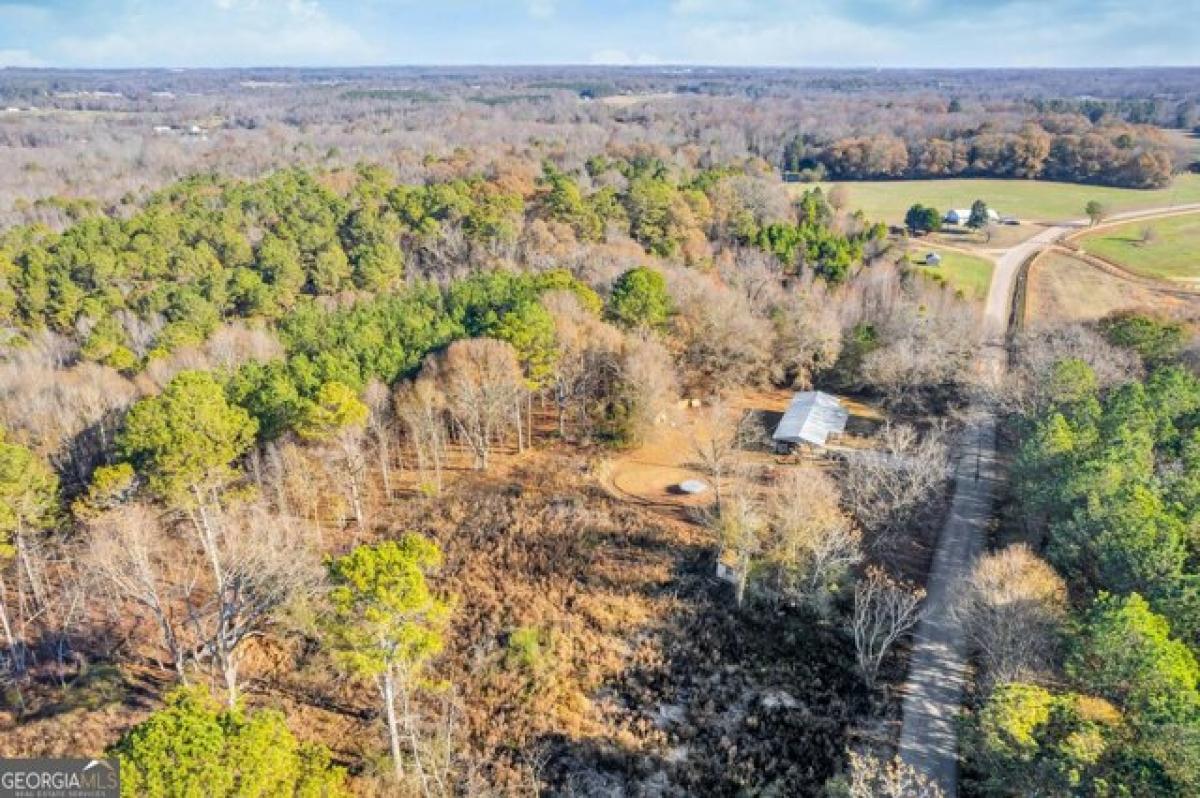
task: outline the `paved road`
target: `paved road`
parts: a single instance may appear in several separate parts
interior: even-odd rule
[[[934,780],[948,798],[955,798],[957,791],[957,747],[956,724],[965,685],[966,646],[961,627],[951,613],[951,602],[957,583],[967,576],[986,539],[986,527],[992,515],[996,487],[1002,476],[995,460],[996,422],[990,407],[974,407],[954,470],[954,493],[948,517],[939,538],[927,584],[926,613],[916,631],[904,693],[899,753],[903,760]],[[1017,277],[1023,264],[1036,253],[1076,229],[1087,225],[1087,220],[1073,220],[1046,228],[1025,242],[1001,252],[996,260],[981,327],[983,346],[979,367],[998,379],[1006,365],[1005,341]],[[1122,213],[1106,221],[1119,221],[1158,216],[1188,210],[1200,210],[1200,204]]]

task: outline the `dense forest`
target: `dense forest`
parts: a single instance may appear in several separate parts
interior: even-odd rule
[[[1187,338],[1180,323],[1129,313],[1105,320],[1096,330],[1068,329],[1031,335],[1023,344],[1012,397],[1014,431],[1020,442],[1013,468],[1013,507],[1025,541],[986,556],[975,569],[965,609],[982,668],[979,701],[967,743],[975,790],[982,795],[1188,795],[1200,788],[1196,765],[1200,750],[1200,666],[1197,662],[1196,526],[1200,382],[1180,357]]]
[[[986,177],[1035,178],[1138,188],[1167,186],[1179,164],[1168,139],[1153,127],[1110,121],[1095,125],[1078,113],[1047,117],[1035,117],[1023,123],[1019,131],[994,130],[989,124],[960,127],[947,120],[945,135],[923,138],[887,133],[836,139],[830,142],[812,141],[798,135],[784,149],[783,169],[812,178],[861,179],[933,178],[971,176]]]

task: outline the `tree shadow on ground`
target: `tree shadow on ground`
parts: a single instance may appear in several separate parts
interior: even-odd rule
[[[591,698],[607,727],[618,730],[608,737],[571,738],[548,734],[540,743],[551,752],[543,775],[549,795],[816,795],[841,762],[850,728],[870,711],[869,697],[852,671],[853,652],[844,637],[815,618],[793,610],[759,606],[736,610],[728,587],[711,578],[715,551],[681,553],[671,586],[683,608],[672,618],[639,634],[625,670],[603,684]]]

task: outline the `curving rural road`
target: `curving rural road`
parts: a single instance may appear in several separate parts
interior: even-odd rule
[[[907,681],[903,688],[902,723],[898,752],[903,760],[937,783],[947,798],[957,795],[957,721],[966,681],[966,645],[963,632],[952,611],[952,598],[957,584],[967,576],[986,539],[986,528],[992,516],[996,489],[1002,474],[996,462],[996,420],[991,407],[979,406],[973,409],[954,468],[954,491],[950,510],[939,538],[927,583],[925,614],[914,635]],[[1017,277],[1023,265],[1043,249],[1088,223],[1084,220],[1073,220],[1048,227],[1023,243],[1004,251],[996,259],[981,326],[982,350],[978,367],[998,378],[1006,366],[1006,339]],[[1116,214],[1105,223],[1147,218],[1200,209],[1200,203]]]

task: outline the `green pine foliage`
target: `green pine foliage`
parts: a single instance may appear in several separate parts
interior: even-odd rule
[[[4,429],[0,428],[0,563],[15,553],[13,546],[15,536],[27,532],[46,529],[54,523],[58,505],[58,478],[48,465],[25,446],[5,441]]]
[[[233,462],[248,450],[254,440],[258,423],[243,409],[228,402],[224,389],[210,372],[186,371],[176,376],[159,395],[141,400],[130,409],[118,442],[118,450],[147,478],[150,489],[169,502],[183,504],[202,503],[207,492],[233,477]]]
[[[797,203],[797,221],[745,227],[741,231],[743,242],[773,254],[788,268],[797,274],[804,266],[833,284],[845,281],[854,265],[861,262],[869,242],[881,242],[887,235],[886,225],[868,225],[859,213],[854,216],[860,231],[848,234],[839,231],[832,225],[833,212],[820,188],[805,192]]]
[[[609,303],[608,314],[612,319],[629,328],[645,327],[657,329],[665,326],[673,309],[672,302],[664,277],[659,271],[646,267],[637,267],[622,274],[614,284]]]
[[[1102,390],[1094,371],[1082,360],[1061,360],[1049,378],[1049,402],[1038,412],[1016,421],[1022,440],[1013,469],[1015,502],[1029,529],[1044,529],[1046,557],[1068,581],[1080,611],[1068,635],[1061,682],[1052,688],[1026,684],[1001,685],[986,697],[967,727],[968,780],[980,795],[1010,796],[1036,794],[1060,796],[1191,795],[1200,792],[1200,665],[1195,654],[1200,645],[1200,598],[1195,591],[1200,542],[1196,534],[1200,484],[1200,379],[1172,361],[1178,331],[1152,319],[1123,315],[1101,325],[1111,341],[1138,351],[1153,369],[1146,378]]]
[[[580,179],[548,163],[531,202],[498,181],[475,177],[423,185],[397,185],[385,170],[369,166],[331,175],[293,167],[252,182],[206,175],[188,178],[151,195],[129,215],[82,213],[61,233],[36,224],[12,229],[0,236],[0,320],[22,334],[47,328],[76,341],[84,358],[130,373],[182,347],[200,345],[226,320],[256,318],[294,328],[293,316],[318,313],[316,300],[355,291],[383,298],[399,295],[427,302],[430,290],[414,284],[410,271],[435,268],[443,257],[438,246],[451,227],[461,232],[472,252],[491,253],[515,246],[529,221],[541,220],[569,225],[581,242],[600,242],[612,231],[629,235],[651,254],[667,258],[682,257],[688,244],[717,234],[712,208],[724,182],[744,174],[740,167],[717,167],[685,174],[656,158],[641,156],[620,160],[591,159],[587,170],[594,176],[619,171],[627,186],[585,189]],[[759,225],[745,209],[733,211],[739,243],[772,252],[791,270],[809,269],[833,283],[841,281],[887,231],[856,216],[848,226],[833,225],[833,211],[818,188],[796,201],[793,219]],[[546,320],[514,305],[536,301],[537,293],[564,287],[577,292],[584,307],[599,306],[599,299],[564,273],[549,272],[542,280],[513,276],[502,307],[487,307],[482,312],[522,314],[506,323],[450,313],[475,336],[481,328],[506,328],[532,383],[542,382],[546,368]],[[334,378],[353,386],[381,371],[358,364],[357,378],[346,363],[314,364],[316,386]],[[341,193],[328,186],[346,184]]]
[[[343,769],[332,765],[329,751],[322,746],[299,743],[287,727],[282,713],[274,710],[249,711],[221,707],[203,688],[179,688],[167,696],[166,706],[126,733],[108,752],[120,759],[122,795],[140,798],[230,798],[237,796],[275,796],[295,798],[338,798],[349,795]]]

